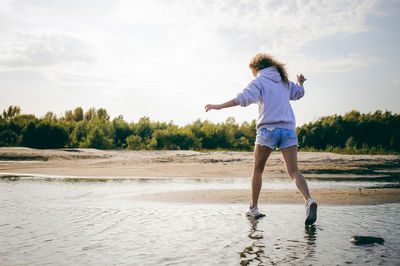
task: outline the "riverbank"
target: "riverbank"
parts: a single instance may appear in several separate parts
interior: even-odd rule
[[[0,177],[11,180],[19,176],[38,178],[45,177],[93,180],[108,179],[163,178],[201,178],[205,179],[224,178],[249,178],[252,172],[253,154],[249,152],[216,151],[210,152],[178,151],[107,151],[92,149],[74,149],[44,150],[25,148],[4,148],[0,149]],[[304,152],[298,152],[299,168],[308,180],[353,181],[357,182],[362,180],[398,182],[400,173],[400,155],[348,155],[328,153]],[[312,189],[312,197],[322,204],[338,204],[342,205],[395,203],[400,201],[400,189],[383,187],[377,188],[356,188],[340,188]],[[222,185],[221,189],[207,189],[165,192],[131,197],[136,200],[185,202],[232,203],[249,202],[251,193],[250,189],[225,189]],[[260,203],[304,203],[299,191],[279,189],[273,190],[264,187],[260,196]],[[266,165],[263,178],[288,179],[285,169],[283,159],[279,152],[273,152]]]
[[[211,152],[181,151],[138,151],[116,150],[107,151],[92,149],[62,149],[54,150],[13,147],[0,147],[0,172],[5,172],[19,174],[35,174],[67,176],[106,177],[235,177],[247,177],[251,176],[253,161],[253,152],[248,152],[215,151]],[[400,166],[400,155],[348,155],[319,152],[298,152],[298,162],[301,172],[308,178],[365,178],[388,175],[387,173],[399,172]],[[287,177],[282,156],[279,152],[273,152],[268,161],[265,168],[264,177],[278,176]]]

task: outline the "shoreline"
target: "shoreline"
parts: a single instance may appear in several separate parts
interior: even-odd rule
[[[0,172],[5,173],[47,175],[93,177],[204,177],[208,178],[219,177],[251,177],[253,165],[253,152],[241,152],[219,151],[212,152],[182,151],[138,151],[116,150],[107,151],[92,149],[67,149],[45,150],[17,147],[0,147]],[[308,178],[375,178],[391,176],[400,176],[400,155],[346,155],[322,152],[298,152],[298,163],[300,171]],[[267,162],[264,173],[264,177],[287,177],[286,171],[281,153],[273,152]]]
[[[394,203],[400,203],[400,189],[390,188],[368,189],[358,189],[352,188],[350,189],[314,189],[310,191],[314,200],[319,204],[326,205],[370,205]],[[156,201],[180,203],[249,203],[251,199],[251,190],[247,189],[218,189],[214,190],[203,190],[177,191],[143,195],[132,197],[135,200]],[[262,204],[304,204],[304,201],[299,191],[293,190],[262,190],[260,194],[259,203]]]
[[[49,179],[60,180],[64,179],[75,180],[89,180],[93,179],[106,180],[126,180],[149,179],[211,179],[247,179],[251,180],[251,176],[192,176],[178,175],[174,176],[162,175],[145,175],[141,176],[109,175],[73,175],[51,174],[19,172],[0,172],[0,178],[11,178],[34,179]],[[303,174],[306,180],[317,181],[338,181],[336,182],[345,181],[375,181],[389,178],[388,175],[349,175],[333,175],[327,174],[323,175],[313,174]],[[282,180],[290,180],[290,177],[286,174],[273,174],[265,173],[262,179]]]

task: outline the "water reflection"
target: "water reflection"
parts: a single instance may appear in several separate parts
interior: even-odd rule
[[[304,235],[302,240],[300,235],[300,239],[280,239],[280,229],[273,224],[267,224],[275,228],[274,232],[268,232],[273,237],[268,240],[264,239],[264,231],[258,228],[260,220],[251,217],[247,217],[250,225],[249,232],[247,236],[251,241],[251,245],[247,245],[240,253],[240,265],[248,265],[252,264],[263,265],[266,263],[270,264],[293,263],[303,263],[307,261],[311,261],[315,255],[318,226],[314,225],[304,227]],[[301,230],[301,226],[297,228]]]
[[[260,265],[262,262],[264,257],[264,251],[265,245],[263,245],[262,240],[264,238],[262,230],[258,230],[257,227],[259,220],[252,217],[247,217],[249,221],[250,227],[248,237],[249,239],[253,240],[252,244],[250,246],[246,246],[240,254],[241,261],[240,262],[241,265],[248,265],[252,262],[258,262]]]
[[[309,259],[313,257],[314,257],[315,253],[316,246],[317,232],[317,228],[315,224],[314,224],[310,226],[305,226],[304,241],[305,239],[306,247],[306,254],[305,259]]]

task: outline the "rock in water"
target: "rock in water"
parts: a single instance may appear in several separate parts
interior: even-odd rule
[[[350,242],[354,243],[356,245],[366,245],[378,243],[376,244],[382,244],[384,243],[384,239],[379,237],[365,236],[353,236],[350,238]]]

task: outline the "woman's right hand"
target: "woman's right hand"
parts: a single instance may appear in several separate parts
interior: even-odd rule
[[[222,109],[221,108],[220,105],[216,105],[208,104],[205,106],[206,112],[207,112],[213,109],[218,110]]]

